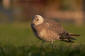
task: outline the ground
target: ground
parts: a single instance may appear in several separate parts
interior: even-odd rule
[[[58,41],[58,39],[54,44],[57,46],[54,50],[54,48],[52,49],[50,44],[49,43],[45,43],[44,46],[44,50],[41,46],[41,40],[37,39],[33,32],[32,31],[31,26],[30,28],[30,23],[14,23],[10,24],[6,23],[8,24],[0,24],[0,46],[3,48],[0,48],[1,52],[0,50],[0,55],[4,55],[2,52],[2,49],[5,48],[6,50],[4,51],[5,55],[7,55],[9,54],[6,54],[12,52],[14,53],[11,55],[16,54],[15,56],[17,56],[16,52],[17,53],[20,52],[21,49],[23,54],[22,56],[24,55],[25,56],[25,55],[28,56],[26,55],[30,56],[32,55],[32,56],[34,55],[38,56],[42,55],[41,56],[45,55],[47,56],[56,55],[56,54],[61,56],[61,55],[65,56],[63,55],[67,56],[72,54],[70,53],[74,53],[72,55],[76,56],[74,55],[79,55],[79,54],[84,55],[85,51],[83,51],[84,46],[85,42],[85,26],[82,26],[78,27],[72,24],[63,24],[64,28],[69,32],[76,33],[82,35],[79,37],[75,37],[77,40],[76,39],[74,43],[67,43],[62,41]],[[77,48],[73,48],[76,44],[76,47],[79,47]],[[82,50],[82,54],[79,52]],[[64,50],[62,49],[63,47],[64,49]],[[63,52],[62,53],[62,54],[59,53]],[[7,51],[7,53],[5,52]],[[81,50],[80,49],[81,47]],[[15,50],[15,53],[14,52]],[[33,53],[33,55],[32,54]]]

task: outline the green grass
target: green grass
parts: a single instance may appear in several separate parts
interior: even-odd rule
[[[13,24],[0,24],[0,56],[85,56],[84,52],[85,54],[85,51],[82,49],[85,49],[85,44],[84,46],[85,40],[85,26],[77,27],[75,25],[69,24],[65,24],[63,25],[64,27],[68,32],[77,33],[81,35],[80,37],[76,37],[77,41],[76,39],[74,43],[68,43],[61,41],[55,40],[57,41],[53,44],[57,47],[53,48],[50,47],[52,46],[48,43],[44,43],[42,48],[41,46],[41,40],[37,39],[32,31],[32,30],[29,23],[15,23]]]
[[[30,44],[30,42],[34,43],[35,39],[34,41],[35,38],[32,32],[30,26],[29,28],[29,24],[20,24],[16,23],[18,24],[11,24],[1,25],[0,28],[0,42],[4,44],[12,44],[17,46],[18,44],[18,46],[20,45],[24,45],[27,44],[25,45]]]

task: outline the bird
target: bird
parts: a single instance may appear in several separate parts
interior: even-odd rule
[[[75,36],[81,36],[79,34],[75,34],[67,32],[62,25],[54,20],[46,19],[40,15],[35,15],[32,20],[31,25],[31,27],[34,33],[37,37],[37,38],[46,42],[49,42],[53,44],[54,41],[59,40],[65,41],[68,42],[72,42],[73,39],[76,39],[72,37]]]

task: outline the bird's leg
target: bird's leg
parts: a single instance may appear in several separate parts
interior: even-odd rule
[[[54,47],[54,41],[51,41],[50,43],[52,46],[53,49]]]
[[[45,42],[43,40],[41,43],[41,47],[42,49]]]
[[[40,51],[44,51],[44,45],[45,41],[42,41],[40,47]]]

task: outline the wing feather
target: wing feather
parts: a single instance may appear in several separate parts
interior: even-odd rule
[[[46,23],[48,28],[53,31],[57,33],[61,33],[65,32],[65,31],[61,24],[54,21],[47,21]]]

